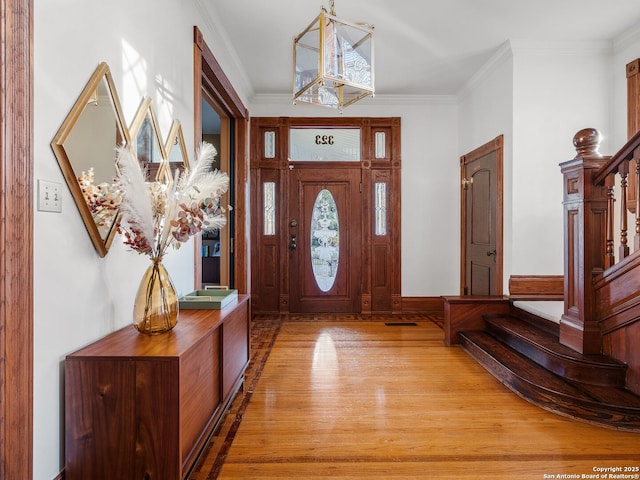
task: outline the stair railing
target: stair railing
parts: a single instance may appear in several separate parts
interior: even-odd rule
[[[595,185],[604,185],[607,191],[607,216],[605,258],[605,268],[612,268],[616,263],[615,248],[616,240],[618,244],[618,262],[630,256],[630,248],[628,244],[628,227],[630,214],[634,227],[633,252],[640,250],[640,197],[635,190],[630,193],[629,188],[630,175],[634,176],[633,185],[640,186],[640,132],[638,132],[603,166],[594,179]],[[618,238],[616,238],[615,225],[615,218],[619,218],[619,227]],[[617,197],[620,203],[617,212],[615,210],[616,190],[619,190]]]
[[[627,267],[625,259],[635,262],[640,254],[640,196],[635,192],[630,196],[629,177],[631,171],[635,186],[640,186],[640,133],[636,134],[612,157],[602,156],[598,150],[601,136],[597,130],[589,128],[580,131],[573,137],[577,153],[576,158],[561,164],[564,182],[565,287],[564,292],[565,308],[560,323],[560,342],[577,351],[585,354],[600,353],[608,349],[603,349],[603,333],[607,334],[607,328],[602,328],[603,312],[611,310],[613,305],[601,305],[605,302],[630,303],[635,292],[622,292],[616,284],[617,291],[603,290],[600,286],[604,277],[620,275]],[[628,226],[632,222],[635,228],[632,253],[628,243]],[[617,218],[620,227],[617,233],[615,228]],[[620,209],[615,209],[618,200]]]

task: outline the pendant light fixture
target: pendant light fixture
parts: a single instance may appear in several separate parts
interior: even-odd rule
[[[374,55],[373,39],[374,29],[372,25],[341,20],[335,16],[334,1],[331,0],[329,13],[323,6],[320,13],[307,28],[294,38],[293,47],[293,103],[304,102],[338,109],[341,113],[343,108],[363,98],[374,95]]]

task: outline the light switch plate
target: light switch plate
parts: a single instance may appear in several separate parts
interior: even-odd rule
[[[38,211],[44,211],[60,213],[62,211],[61,200],[61,184],[54,182],[38,179]]]

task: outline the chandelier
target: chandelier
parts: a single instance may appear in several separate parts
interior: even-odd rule
[[[331,8],[329,14],[323,6],[321,12],[306,29],[294,38],[293,47],[293,103],[304,102],[338,109],[341,113],[343,108],[363,98],[374,95],[373,25],[354,23],[339,19],[335,16],[334,1],[330,0]]]

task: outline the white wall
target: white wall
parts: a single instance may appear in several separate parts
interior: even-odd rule
[[[504,166],[504,213],[503,234],[504,256],[504,292],[506,293],[512,262],[512,223],[511,218],[512,176],[513,110],[513,61],[510,43],[505,43],[485,65],[467,84],[459,96],[458,158],[503,134]],[[458,238],[460,229],[458,225]]]
[[[377,96],[347,107],[344,111],[343,116],[401,117],[402,193],[401,242],[402,296],[425,296],[456,295],[459,290],[459,197],[458,190],[459,162],[456,139],[458,126],[457,107],[452,97],[391,97]],[[257,99],[250,107],[251,117],[286,116],[316,117],[337,115],[334,110],[316,106],[302,104],[292,105],[290,97],[274,96],[264,96]]]
[[[627,64],[640,57],[640,27],[636,27],[620,35],[614,44],[615,50],[612,69],[615,74],[613,81],[613,107],[611,141],[606,149],[603,149],[602,153],[612,155],[627,142],[627,117],[626,113],[627,97],[627,80],[624,74]]]
[[[568,45],[529,43],[508,41],[469,83],[459,96],[460,116],[459,144],[461,156],[500,134],[504,134],[504,289],[506,294],[509,277],[513,274],[563,274],[564,268],[562,181],[559,164],[576,156],[572,141],[576,132],[585,127],[596,127],[606,136],[610,133],[612,67],[610,44]],[[603,141],[603,153],[607,144]]]
[[[611,49],[609,44],[567,45],[553,45],[513,43],[514,60],[512,209],[512,274],[564,274],[563,207],[563,184],[559,164],[575,157],[573,138],[578,131],[587,127],[595,127],[607,137],[610,131],[611,85]]]
[[[242,80],[226,50],[220,48],[216,31],[205,23],[196,2],[180,2],[173,0],[110,0],[66,0],[62,1],[34,0],[34,92],[35,116],[34,137],[34,177],[62,184],[62,214],[34,212],[34,479],[49,480],[55,477],[64,467],[63,362],[65,355],[122,326],[130,324],[134,298],[140,279],[150,260],[125,249],[117,236],[108,255],[102,259],[95,252],[50,146],[50,142],[100,61],[106,61],[111,68],[127,125],[131,122],[144,95],[152,97],[162,136],[166,138],[173,118],[181,121],[188,152],[193,152],[193,26],[198,25],[205,35],[205,39],[242,97],[247,95],[242,89]],[[166,264],[180,294],[193,289],[193,246],[188,244],[166,258]]]

